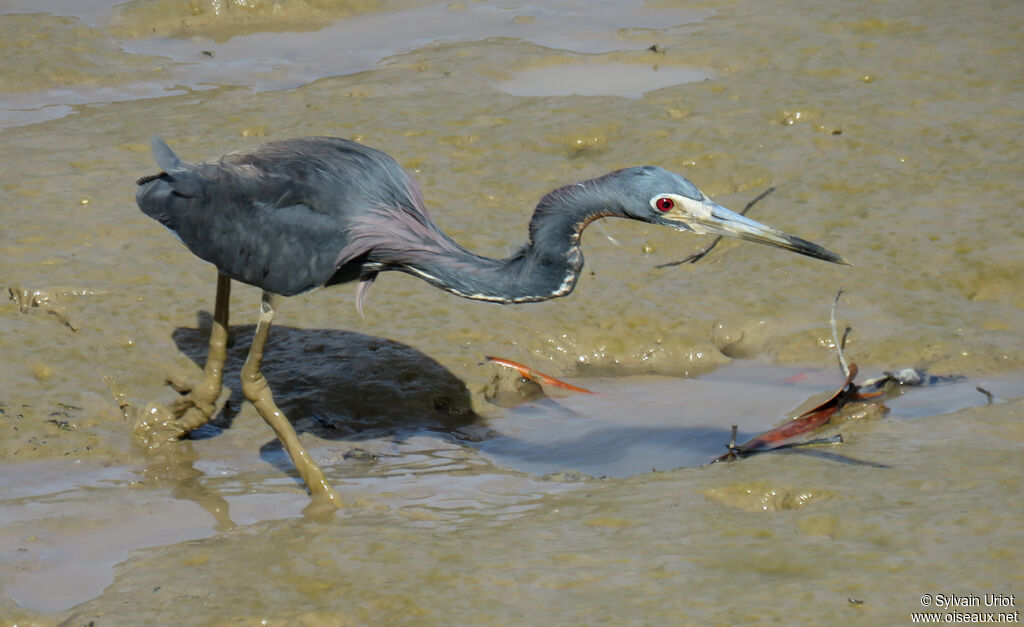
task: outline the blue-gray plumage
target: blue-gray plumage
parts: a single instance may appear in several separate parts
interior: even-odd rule
[[[602,217],[621,217],[688,230],[732,236],[774,245],[840,264],[842,258],[812,243],[784,234],[715,205],[685,178],[654,166],[628,168],[552,191],[542,198],[530,222],[527,244],[504,260],[475,255],[452,240],[435,225],[424,206],[418,187],[410,175],[387,154],[346,139],[312,137],[267,143],[251,151],[230,153],[215,163],[185,164],[158,138],[153,139],[153,153],[163,172],[140,179],[137,201],[142,210],[176,234],[194,254],[216,266],[223,275],[286,297],[318,287],[361,280],[360,298],[380,270],[404,271],[460,296],[503,303],[531,302],[570,294],[583,264],[579,235],[589,222]]]
[[[844,260],[824,248],[760,224],[717,205],[683,177],[654,166],[631,167],[554,190],[541,199],[529,224],[527,244],[505,259],[493,259],[469,252],[436,227],[411,176],[386,154],[352,141],[322,136],[271,142],[250,151],[230,153],[215,163],[186,164],[161,139],[152,138],[153,153],[162,172],[139,179],[136,199],[140,209],[172,231],[195,255],[215,265],[219,272],[216,304],[203,383],[167,408],[153,404],[144,424],[162,424],[178,437],[211,420],[221,388],[226,345],[231,278],[264,289],[259,320],[241,376],[243,393],[280,438],[308,489],[317,497],[336,507],[341,502],[276,405],[259,365],[274,313],[272,294],[290,296],[322,286],[359,281],[356,304],[361,314],[366,290],[380,271],[395,270],[418,276],[436,286],[463,297],[505,303],[538,301],[570,294],[584,263],[579,239],[587,224],[602,217],[627,218],[689,231],[730,236],[767,244],[840,264]]]

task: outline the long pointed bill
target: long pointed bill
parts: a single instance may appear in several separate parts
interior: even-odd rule
[[[812,257],[839,264],[849,265],[842,257],[812,242],[785,233],[729,210],[706,198],[702,201],[697,201],[677,196],[676,207],[662,215],[666,220],[676,223],[697,233],[718,235],[736,238],[781,248]]]

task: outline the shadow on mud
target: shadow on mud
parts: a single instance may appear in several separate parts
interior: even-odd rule
[[[299,433],[309,432],[326,439],[367,439],[379,437],[401,430],[420,429],[449,433],[482,420],[473,412],[470,394],[464,382],[433,359],[414,348],[388,339],[335,329],[307,329],[276,325],[271,328],[261,369],[270,384],[276,402]],[[230,426],[245,401],[240,382],[240,372],[250,346],[255,324],[230,326],[224,385],[231,394],[212,422],[192,433],[193,440],[211,437]],[[211,315],[204,311],[198,314],[198,328],[178,328],[171,334],[179,350],[202,368],[207,356]]]

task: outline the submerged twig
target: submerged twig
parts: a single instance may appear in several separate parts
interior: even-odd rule
[[[807,434],[829,423],[832,417],[850,400],[860,400],[856,386],[853,381],[857,374],[857,366],[853,364],[842,386],[827,400],[797,417],[775,428],[760,434],[738,446],[729,444],[729,452],[716,458],[714,462],[724,461],[793,445]]]
[[[830,322],[833,340],[834,344],[836,348],[840,365],[844,375],[849,378],[850,372],[850,368],[845,356],[844,351],[846,339],[850,330],[849,326],[844,333],[841,341],[837,330],[836,317],[836,312],[840,298],[844,290],[839,288],[832,305],[830,313]]]
[[[842,434],[836,434],[829,437],[817,438],[800,443],[793,444],[792,446],[803,446],[826,445],[832,445],[845,443]]]
[[[825,438],[806,440],[808,435],[830,423],[845,405],[852,402],[861,402],[881,397],[885,392],[876,390],[866,391],[854,381],[858,373],[857,364],[847,362],[844,352],[846,341],[851,330],[848,326],[840,338],[835,314],[843,291],[840,287],[831,306],[830,321],[833,340],[845,378],[843,384],[828,399],[797,417],[779,426],[762,433],[738,446],[735,443],[735,426],[733,429],[732,440],[727,446],[729,452],[716,458],[713,462],[724,461],[759,453],[815,444],[838,444],[843,442],[841,434]]]
[[[728,452],[721,457],[725,459],[733,459],[737,458],[740,451],[736,445],[736,440],[738,432],[738,425],[731,425],[731,432],[730,441],[726,446]]]
[[[722,236],[717,236],[710,244],[703,249],[680,260],[661,264],[654,266],[659,269],[676,266],[686,263],[695,263],[704,257],[714,249],[723,238]],[[755,204],[774,191],[776,187],[770,187],[746,204],[743,210],[738,213],[745,215]]]
[[[858,374],[858,365],[847,361],[845,354],[846,343],[852,328],[848,325],[840,338],[836,316],[839,302],[844,291],[841,287],[837,292],[830,311],[830,324],[833,341],[845,379],[843,385],[827,400],[797,417],[758,435],[740,445],[735,445],[736,427],[732,429],[731,441],[726,446],[728,452],[714,459],[712,463],[740,458],[754,454],[806,446],[812,444],[842,444],[842,435],[837,435],[822,439],[805,439],[813,432],[830,423],[846,404],[883,398],[888,392],[889,385],[918,387],[958,383],[964,381],[966,377],[959,375],[933,375],[923,369],[909,368],[893,372],[885,372],[883,376],[868,380],[859,385],[854,381]],[[994,394],[978,385],[976,390],[985,395],[990,405],[994,402]],[[852,460],[856,463],[878,467],[888,467],[882,464]],[[888,408],[881,404],[883,411],[887,412]]]

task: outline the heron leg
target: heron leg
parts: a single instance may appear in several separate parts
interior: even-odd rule
[[[250,350],[241,372],[242,387],[245,397],[254,405],[258,412],[271,427],[289,455],[306,486],[312,496],[337,508],[342,504],[341,500],[327,481],[322,471],[303,446],[291,424],[274,402],[271,390],[260,368],[265,344],[274,315],[273,300],[271,293],[263,292],[259,319]]]
[[[214,313],[209,342],[209,349],[202,382],[193,388],[185,395],[171,404],[169,411],[178,417],[176,422],[184,434],[199,427],[212,419],[217,399],[221,393],[228,337],[228,326],[231,280],[223,274],[218,274],[217,289]]]

